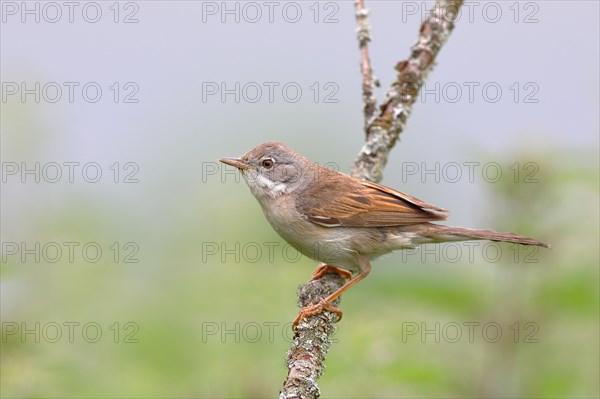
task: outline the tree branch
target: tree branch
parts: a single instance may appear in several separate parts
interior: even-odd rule
[[[355,16],[358,26],[356,31],[359,44],[360,56],[360,66],[362,77],[362,92],[364,119],[364,128],[366,133],[370,124],[374,121],[377,104],[376,98],[374,92],[374,87],[379,86],[379,82],[373,75],[373,71],[370,60],[368,48],[368,44],[371,40],[370,33],[370,26],[368,18],[369,12],[365,7],[363,0],[355,0]]]
[[[354,177],[371,181],[380,181],[390,152],[404,128],[420,89],[427,76],[433,67],[436,56],[454,28],[454,22],[463,0],[438,0],[431,13],[421,25],[419,37],[412,49],[408,60],[399,62],[395,67],[399,74],[388,90],[378,116],[374,117],[376,110],[376,101],[373,91],[374,83],[367,45],[370,40],[368,17],[368,11],[364,6],[363,0],[355,0],[356,18],[358,25],[357,34],[361,56],[363,107],[365,118],[366,141],[359,153],[351,172]],[[337,317],[333,313],[326,311],[320,314],[302,319],[296,329],[294,341],[287,357],[288,375],[280,395],[280,399],[297,398],[314,399],[321,395],[316,381],[323,372],[326,355],[332,341]],[[345,284],[343,278],[336,274],[327,274],[320,279],[299,287],[298,302],[301,308],[318,302]],[[338,299],[332,304],[337,307]]]
[[[323,374],[325,358],[328,350],[332,343],[332,339],[335,332],[336,315],[328,311],[301,320],[297,327],[293,343],[287,355],[287,363],[289,372],[280,395],[280,399],[299,398],[319,398],[320,392],[316,380]],[[317,280],[311,281],[305,285],[299,286],[298,295],[298,303],[300,307],[319,302],[323,298],[334,292],[343,285],[345,281],[340,275],[330,273]],[[332,303],[335,307],[340,301],[339,297]]]
[[[438,0],[428,18],[422,23],[418,40],[412,48],[410,58],[397,64],[395,68],[398,72],[397,80],[392,83],[385,96],[384,102],[380,108],[380,114],[368,127],[366,141],[359,153],[352,170],[352,175],[361,179],[378,182],[382,177],[382,172],[387,162],[389,154],[405,127],[406,122],[412,110],[413,105],[426,78],[433,68],[436,57],[452,31],[454,27],[454,21],[463,2],[462,0]]]

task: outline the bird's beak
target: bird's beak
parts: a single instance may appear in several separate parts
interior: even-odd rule
[[[250,165],[249,165],[244,161],[240,158],[223,158],[218,161],[225,163],[225,164],[233,166],[241,170],[243,170],[250,169]]]

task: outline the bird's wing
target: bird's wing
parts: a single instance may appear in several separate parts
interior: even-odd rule
[[[351,227],[382,227],[414,224],[447,219],[446,210],[426,203],[414,197],[375,183],[359,180],[337,172],[329,171],[320,179],[318,188],[313,185],[302,192],[302,200],[297,202],[297,210],[313,223],[328,227],[346,226]]]

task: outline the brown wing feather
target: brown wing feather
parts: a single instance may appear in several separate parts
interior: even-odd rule
[[[321,171],[319,188],[311,187],[307,189],[301,194],[303,199],[298,207],[298,211],[307,217],[311,222],[328,227],[344,226],[353,227],[378,227],[393,226],[422,223],[439,220],[445,220],[448,216],[437,212],[447,212],[443,209],[426,203],[414,197],[375,183],[359,180],[337,172],[324,169]],[[340,190],[344,191],[345,196],[340,196]]]

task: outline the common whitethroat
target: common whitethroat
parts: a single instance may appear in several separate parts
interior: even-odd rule
[[[371,269],[370,260],[395,250],[413,248],[420,244],[472,240],[487,240],[550,247],[543,242],[516,234],[438,225],[429,222],[447,219],[446,210],[426,203],[416,198],[379,184],[361,180],[317,165],[281,143],[267,142],[252,149],[239,158],[224,158],[219,161],[239,169],[250,190],[260,204],[267,219],[276,232],[293,247],[303,254],[322,263],[313,273],[313,279],[317,279],[329,272],[337,272],[349,280],[340,288],[316,304],[303,307],[294,322],[294,326],[303,318],[328,310],[335,313],[341,318],[341,310],[332,306],[331,302],[368,275]]]

